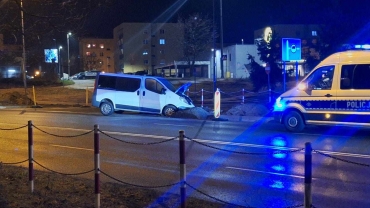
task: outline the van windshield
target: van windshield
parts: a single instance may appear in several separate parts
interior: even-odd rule
[[[167,88],[172,91],[175,92],[176,90],[176,89],[172,84],[171,82],[166,79],[160,78],[158,78],[159,81],[167,87],[165,88]]]

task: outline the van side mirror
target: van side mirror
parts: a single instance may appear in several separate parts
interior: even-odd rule
[[[166,94],[166,89],[164,88],[161,89],[161,94]]]

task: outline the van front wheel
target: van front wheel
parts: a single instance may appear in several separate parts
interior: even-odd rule
[[[284,120],[283,121],[286,128],[288,130],[292,132],[300,132],[304,129],[305,125],[302,117],[298,112],[294,111],[290,111],[284,116]]]
[[[171,117],[177,110],[178,109],[174,106],[171,105],[167,106],[163,109],[163,112],[162,112],[164,116]]]
[[[103,102],[100,106],[100,110],[102,114],[106,116],[111,115],[114,111],[114,109],[112,103],[108,102]]]

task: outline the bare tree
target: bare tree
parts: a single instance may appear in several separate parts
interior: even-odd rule
[[[190,15],[186,20],[180,17],[178,20],[179,26],[184,30],[184,36],[180,43],[183,46],[185,59],[186,59],[191,70],[194,68],[195,62],[201,53],[210,50],[213,39],[214,34],[212,20],[206,16],[197,13]]]
[[[23,7],[20,5],[21,0],[0,0],[0,33],[4,35],[4,40],[9,44],[22,44],[21,10],[23,8],[24,20],[24,34],[26,42],[26,48],[28,60],[27,61],[30,65],[33,60],[41,60],[44,46],[54,38],[63,35],[63,38],[69,32],[73,32],[74,35],[80,36],[84,34],[84,26],[89,17],[97,10],[110,6],[113,0],[36,0],[23,0]]]

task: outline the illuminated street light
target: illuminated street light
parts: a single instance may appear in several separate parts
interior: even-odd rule
[[[67,35],[67,51],[68,65],[68,80],[70,76],[70,63],[69,48],[69,37],[72,35],[70,31]]]

